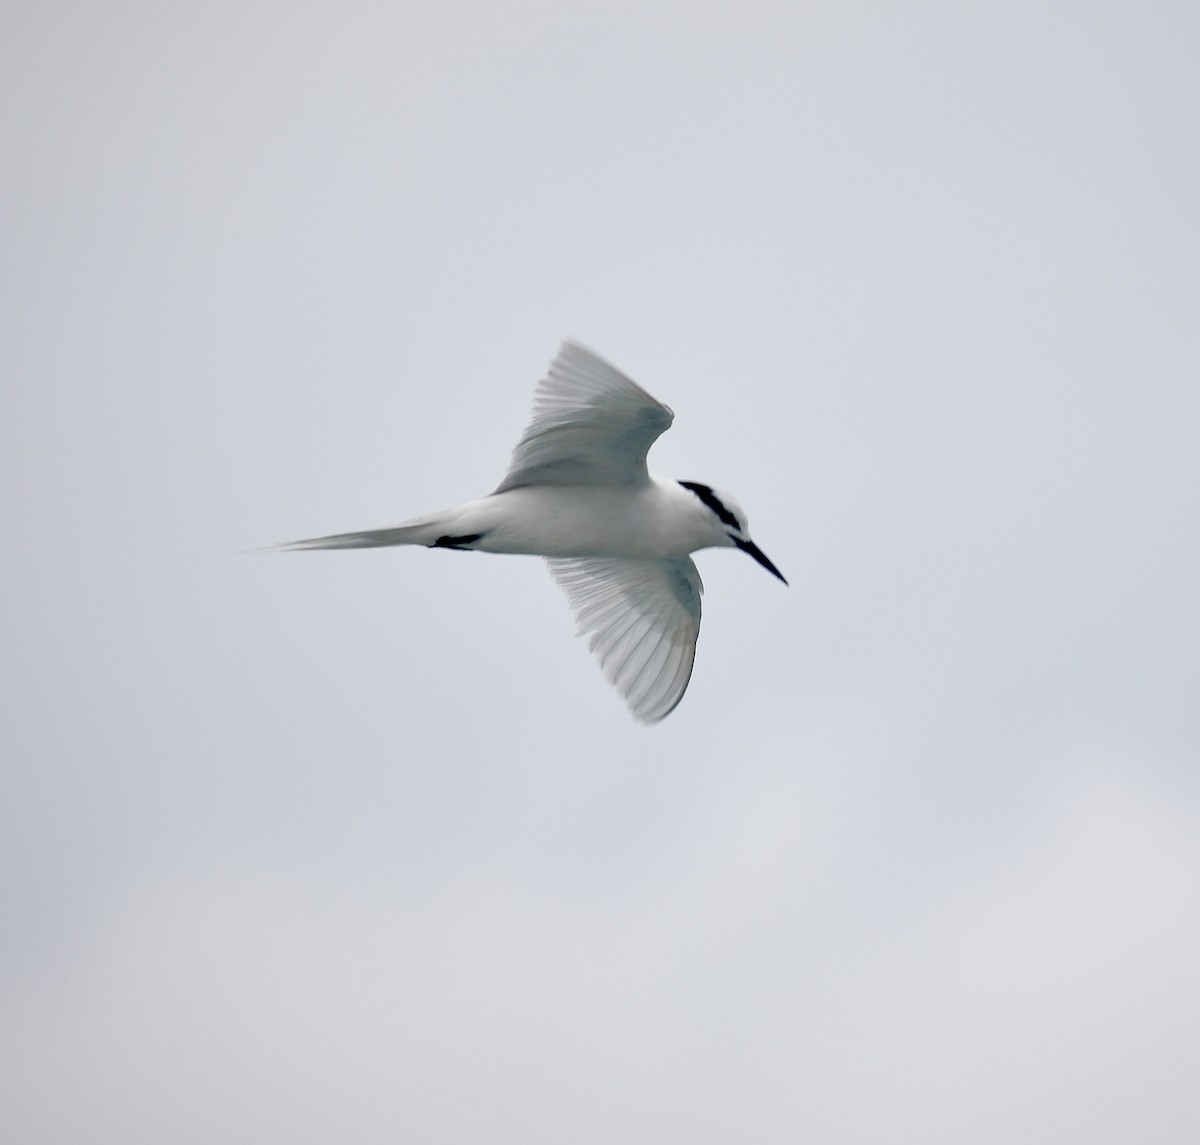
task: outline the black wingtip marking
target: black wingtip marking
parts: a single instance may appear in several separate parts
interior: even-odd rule
[[[480,533],[455,536],[449,535],[444,535],[436,539],[429,547],[437,547],[460,551],[471,551],[470,547],[484,535]]]
[[[703,504],[713,512],[723,524],[741,531],[741,524],[734,515],[718,498],[711,487],[701,483],[685,481],[678,481],[680,485],[695,494]]]

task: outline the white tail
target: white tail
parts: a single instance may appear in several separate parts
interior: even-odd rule
[[[434,546],[446,534],[453,519],[454,513],[442,512],[393,527],[304,539],[269,547],[266,551],[288,551],[356,549],[404,545]]]

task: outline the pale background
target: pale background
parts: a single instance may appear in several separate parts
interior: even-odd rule
[[[3,198],[0,460],[3,478],[0,1138],[14,1143],[339,1142],[1185,1143],[1200,1140],[1200,320],[1200,11],[1194,3],[275,3],[69,4],[9,4],[0,38]],[[633,724],[573,632],[568,607],[539,561],[414,550],[244,557],[242,549],[317,533],[381,525],[488,492],[503,473],[539,377],[565,335],[583,339],[677,410],[652,467],[733,490],[790,590],[735,552],[700,553],[707,613],[690,694],[661,727]]]

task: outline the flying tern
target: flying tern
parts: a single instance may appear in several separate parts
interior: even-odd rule
[[[495,491],[485,497],[391,527],[312,538],[277,546],[277,550],[355,549],[397,545],[542,556],[569,599],[581,635],[590,635],[590,648],[637,720],[659,721],[677,707],[690,681],[700,625],[702,582],[690,554],[702,548],[736,547],[785,584],[787,580],[749,536],[747,516],[730,495],[699,482],[671,480],[649,473],[646,460],[649,447],[672,424],[674,412],[587,348],[568,340],[536,389],[532,419],[513,452],[509,470]]]

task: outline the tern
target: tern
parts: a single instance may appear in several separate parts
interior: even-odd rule
[[[785,585],[788,581],[749,536],[747,516],[730,495],[699,482],[671,480],[649,473],[646,456],[652,444],[674,421],[673,411],[586,347],[568,340],[536,388],[532,418],[513,453],[509,470],[495,491],[485,497],[391,527],[312,538],[275,546],[276,551],[356,549],[399,545],[544,557],[575,612],[579,635],[590,635],[590,648],[637,720],[648,723],[660,721],[680,703],[691,678],[701,618],[702,581],[690,554],[704,548],[740,548]]]

